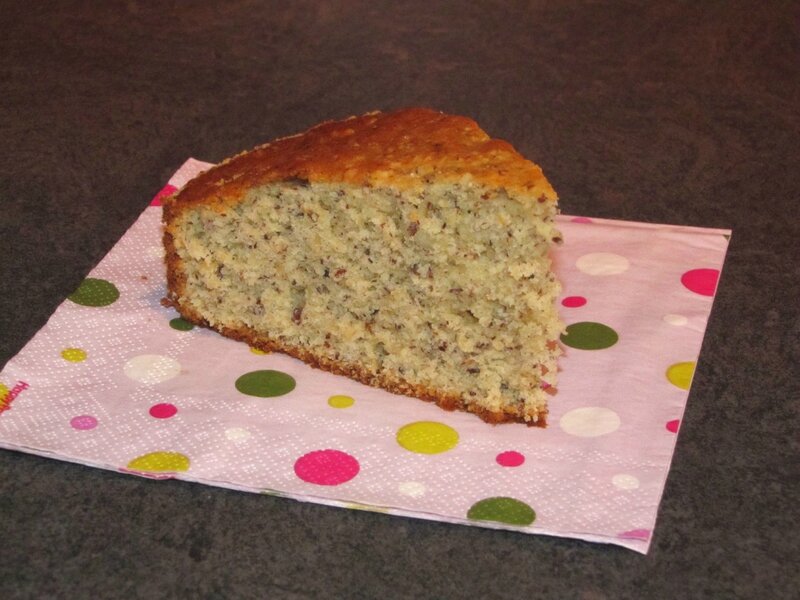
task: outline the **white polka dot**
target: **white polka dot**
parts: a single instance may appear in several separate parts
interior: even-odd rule
[[[613,476],[612,481],[613,485],[620,489],[627,490],[631,490],[639,488],[640,483],[637,477],[629,474],[618,474]]]
[[[676,314],[667,314],[662,318],[665,322],[671,325],[678,326],[683,326],[687,324],[688,318],[682,315]]]
[[[251,437],[251,433],[247,430],[243,428],[237,427],[233,428],[228,428],[225,432],[226,439],[237,442],[242,442],[247,440]]]
[[[414,498],[418,498],[424,495],[426,491],[426,487],[423,483],[412,481],[402,482],[398,487],[399,491],[403,494]]]
[[[173,378],[179,374],[181,369],[180,364],[175,360],[167,356],[159,355],[146,354],[137,356],[127,361],[124,367],[124,373],[130,378],[136,381],[147,384],[155,384],[163,382]]]
[[[616,431],[620,425],[620,419],[617,413],[607,408],[599,407],[584,407],[569,411],[560,418],[560,427],[568,434],[580,437],[595,437],[605,435]]]
[[[582,272],[591,275],[600,276],[620,274],[628,270],[630,263],[628,259],[618,254],[600,252],[598,253],[592,253],[581,256],[576,262],[577,268]]]

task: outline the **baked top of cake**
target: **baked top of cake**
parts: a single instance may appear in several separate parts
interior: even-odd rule
[[[506,141],[490,138],[473,119],[443,113],[425,108],[408,108],[389,113],[373,112],[339,121],[324,122],[302,133],[276,140],[222,162],[188,183],[168,204],[177,207],[202,202],[223,205],[237,201],[248,189],[271,182],[295,179],[310,182],[334,182],[377,187],[388,186],[399,189],[419,189],[432,179],[442,182],[461,183],[470,181],[488,188],[499,188],[533,197],[539,201],[556,202],[557,196],[538,165],[524,158]]]

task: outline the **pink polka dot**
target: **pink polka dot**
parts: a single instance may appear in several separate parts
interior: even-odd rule
[[[677,433],[679,428],[680,423],[680,419],[675,419],[670,421],[666,423],[666,429],[671,432],[673,433]]]
[[[177,407],[170,403],[161,403],[152,406],[149,411],[149,413],[152,417],[160,419],[164,419],[169,418],[175,415],[178,411]]]
[[[646,541],[649,539],[651,534],[650,530],[644,529],[633,529],[618,534],[617,537],[624,539],[632,539]]]
[[[562,299],[562,305],[566,307],[573,308],[584,306],[587,302],[586,298],[581,296],[570,296]]]
[[[98,423],[97,419],[93,416],[89,415],[82,415],[71,418],[70,423],[71,427],[77,430],[90,430],[95,428]]]
[[[496,455],[496,462],[500,465],[506,467],[516,467],[522,465],[525,460],[525,456],[517,451],[506,451]]]
[[[691,291],[700,295],[707,296],[713,296],[716,289],[720,273],[718,269],[711,269],[703,268],[690,270],[684,273],[681,277],[681,281],[684,286]]]
[[[593,222],[590,218],[586,217],[574,217],[570,220],[575,223],[591,223]]]
[[[166,196],[168,196],[175,192],[178,189],[176,187],[169,184],[167,184],[158,192],[151,202],[150,206],[162,206],[162,199]]]
[[[354,478],[360,470],[359,462],[353,456],[338,450],[327,449],[313,451],[302,456],[296,461],[294,466],[295,474],[303,481],[314,484],[332,486],[344,483]]]

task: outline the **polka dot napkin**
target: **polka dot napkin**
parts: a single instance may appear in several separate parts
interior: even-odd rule
[[[644,553],[648,547],[729,238],[729,231],[656,225],[560,216],[565,243],[555,251],[554,262],[564,287],[560,308],[567,325],[558,394],[553,397],[547,430],[514,424],[491,426],[468,414],[445,412],[428,403],[379,390],[311,368],[287,356],[263,353],[190,324],[159,302],[166,293],[160,236],[160,194],[107,256],[57,310],[47,324],[0,373],[0,447],[12,449],[153,478],[175,478],[339,506],[442,521],[617,544]],[[171,192],[208,165],[190,159],[161,192]]]

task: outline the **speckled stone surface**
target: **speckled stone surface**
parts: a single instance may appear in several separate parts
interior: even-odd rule
[[[797,598],[799,478],[798,444],[800,337],[797,197],[800,192],[800,7],[792,2],[746,3],[555,2],[489,3],[296,2],[154,3],[0,2],[0,241],[0,365],[17,353],[133,221],[172,172],[190,155],[210,162],[325,119],[419,104],[469,116],[543,166],[569,214],[729,228],[733,236],[649,555],[644,556],[619,548],[342,510],[172,481],[157,482],[0,450],[0,598],[574,598],[585,600],[628,598]]]

